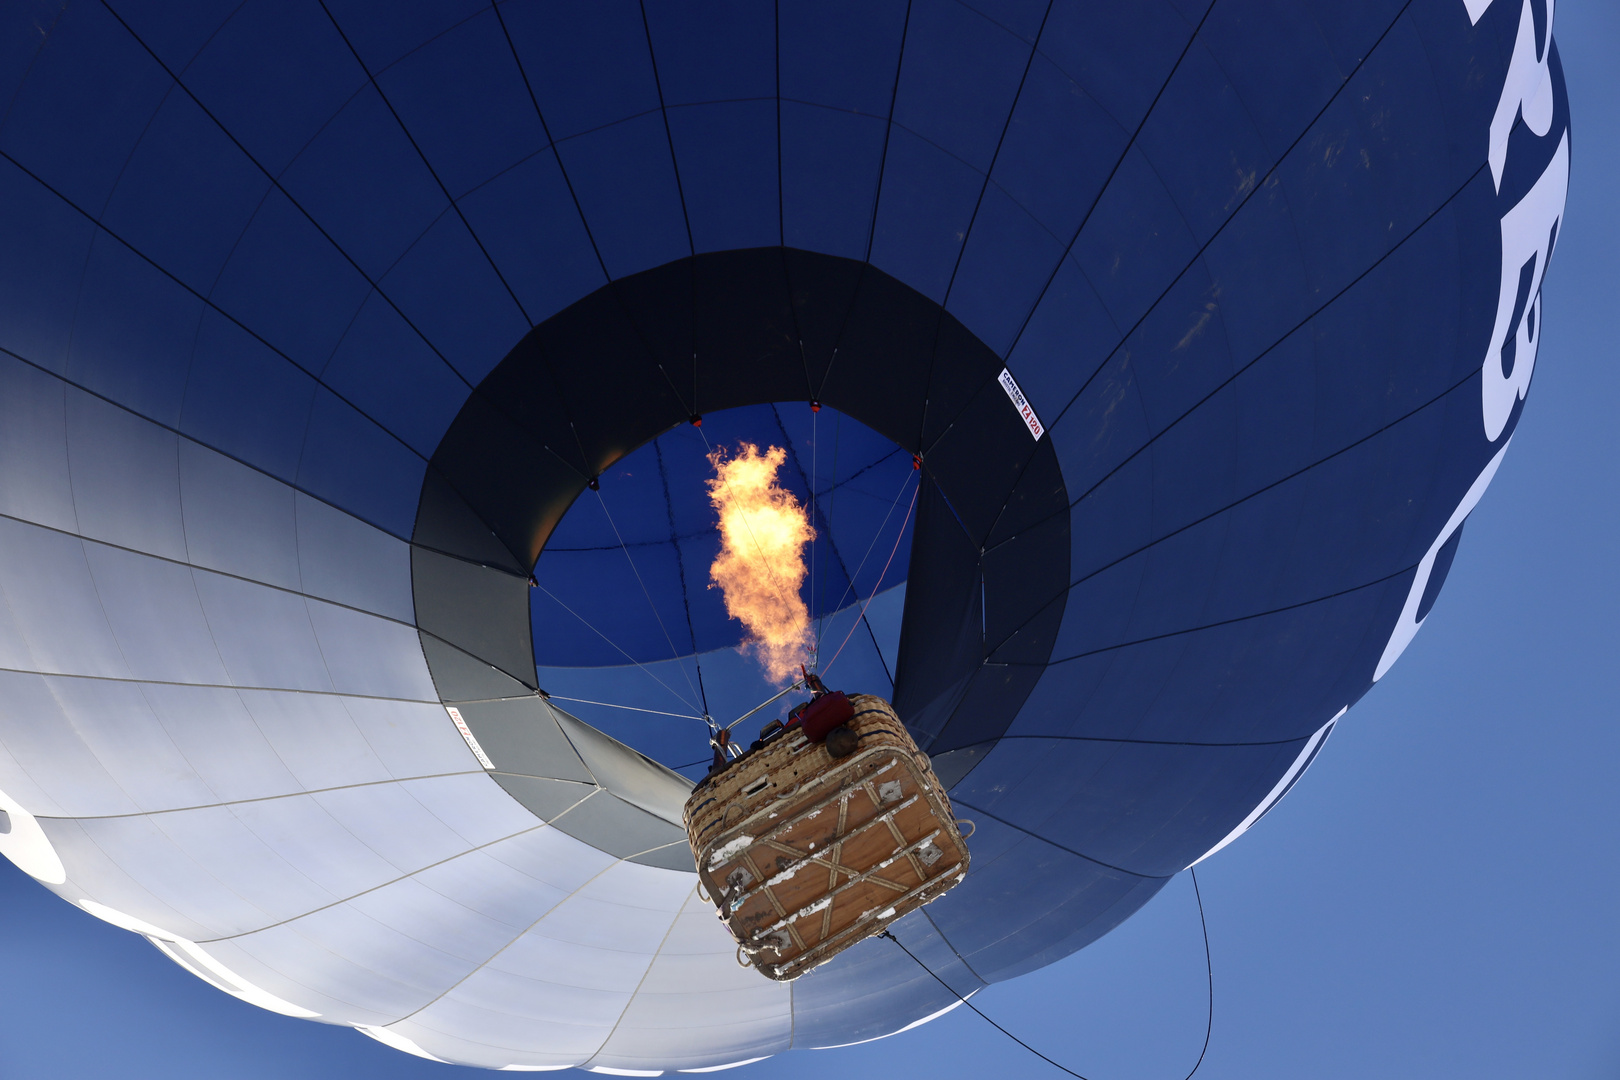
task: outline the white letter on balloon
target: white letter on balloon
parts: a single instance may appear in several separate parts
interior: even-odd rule
[[[1533,373],[1539,337],[1541,283],[1554,246],[1566,199],[1569,170],[1569,142],[1566,130],[1550,162],[1530,190],[1501,219],[1502,256],[1496,319],[1481,367],[1482,422],[1487,440],[1493,444],[1503,435],[1519,400],[1524,399]],[[1496,189],[1500,192],[1512,129],[1520,118],[1534,135],[1544,136],[1550,131],[1554,112],[1553,83],[1549,69],[1553,0],[1546,0],[1546,18],[1538,39],[1531,0],[1523,0],[1513,55],[1491,126],[1488,157]],[[1422,622],[1416,617],[1439,553],[1474,508],[1494,476],[1511,441],[1509,437],[1479,474],[1422,558],[1399,617],[1374,671],[1373,682],[1380,680],[1414,638]],[[1471,20],[1476,23],[1491,3],[1467,0]]]
[[[1498,309],[1492,335],[1482,365],[1482,410],[1486,438],[1493,443],[1501,436],[1517,401],[1525,396],[1533,371],[1539,338],[1540,286],[1555,240],[1565,202],[1569,170],[1569,147],[1567,132],[1548,166],[1534,186],[1501,220],[1502,256]]]

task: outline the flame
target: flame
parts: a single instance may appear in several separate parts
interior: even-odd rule
[[[711,587],[720,587],[728,615],[742,622],[749,635],[744,645],[756,655],[770,679],[780,685],[795,675],[811,644],[809,610],[799,594],[808,572],[803,549],[815,536],[806,511],[792,493],[777,485],[777,472],[785,462],[786,450],[773,446],[763,453],[753,444],[744,442],[728,461],[723,448],[717,448],[707,457],[717,476],[707,482],[711,503],[719,514],[721,549],[710,569]]]

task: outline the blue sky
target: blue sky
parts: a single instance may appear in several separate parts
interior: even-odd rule
[[[1620,789],[1611,776],[1620,757],[1620,620],[1620,428],[1612,416],[1620,394],[1613,325],[1620,271],[1615,177],[1620,169],[1620,8],[1610,0],[1565,0],[1554,22],[1568,77],[1574,128],[1574,170],[1564,233],[1545,289],[1546,327],[1530,401],[1506,462],[1469,524],[1443,597],[1400,664],[1346,717],[1306,778],[1262,824],[1201,868],[1215,970],[1215,1027],[1202,1077],[1606,1077],[1620,1074],[1620,920]],[[181,971],[139,938],[91,919],[0,861],[0,1076],[8,1080],[59,1078],[416,1078],[488,1075],[408,1058],[347,1030],[272,1016],[227,997]],[[1184,875],[1113,935],[1062,963],[980,994],[975,1003],[1048,1054],[1096,1080],[1181,1078],[1198,1054],[1206,1005],[1202,948],[1191,886]],[[862,1047],[787,1055],[725,1074],[743,1080],[821,1075],[1060,1076],[963,1009],[924,1028]]]

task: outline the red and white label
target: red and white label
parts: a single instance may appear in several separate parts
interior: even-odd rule
[[[999,377],[999,381],[1010,400],[1018,411],[1023,421],[1035,440],[1039,441],[1044,432],[1044,427],[1008,369],[1004,368]]]
[[[446,706],[446,710],[471,751],[484,769],[492,771],[495,767],[482,748],[459,712],[455,707]]]

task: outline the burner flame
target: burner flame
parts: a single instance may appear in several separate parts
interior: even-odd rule
[[[743,443],[729,460],[721,447],[707,455],[717,475],[706,482],[712,504],[720,517],[721,549],[710,569],[711,588],[720,588],[728,615],[742,623],[748,635],[743,647],[758,659],[770,680],[779,685],[789,682],[807,657],[811,643],[809,609],[799,593],[808,573],[803,549],[816,536],[807,512],[794,495],[777,484],[777,473],[786,460],[785,448],[771,446],[763,454],[755,444]]]

